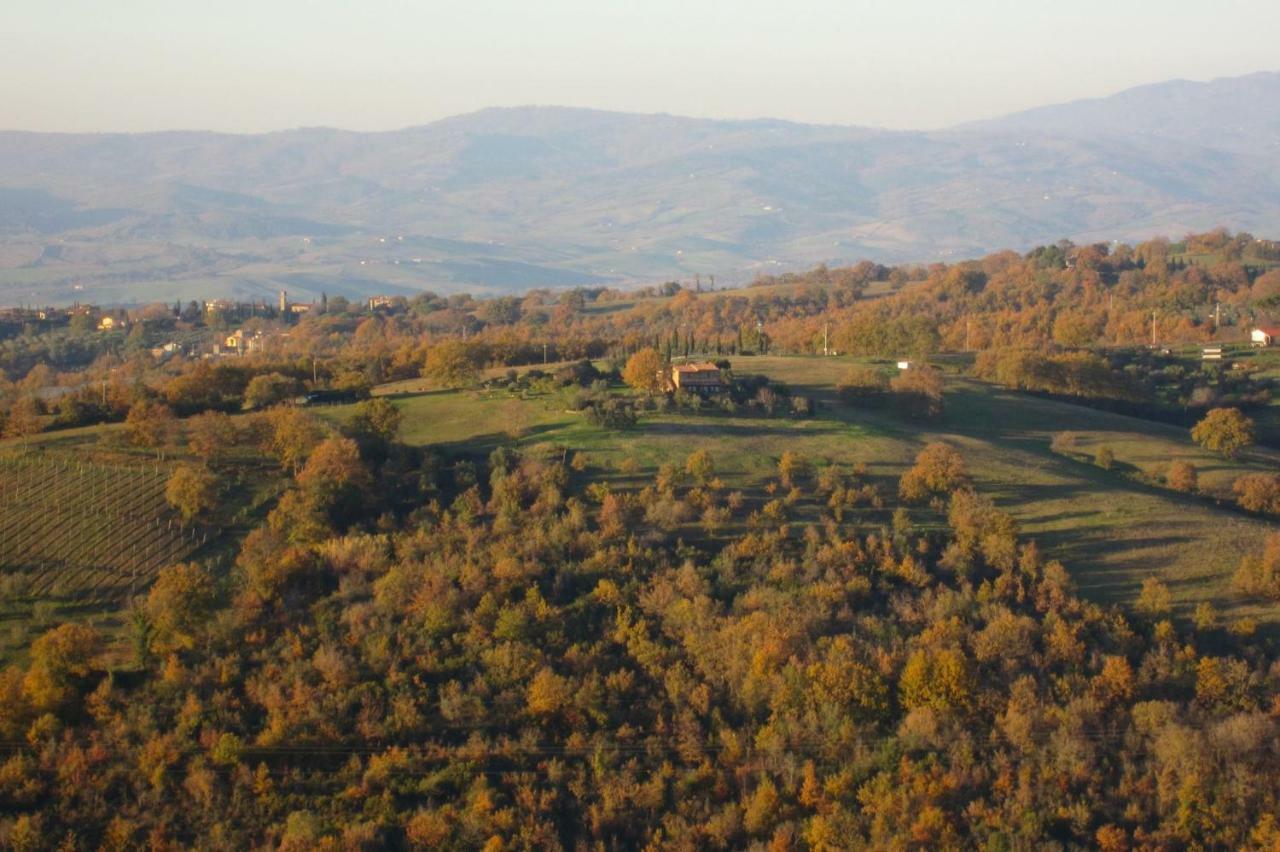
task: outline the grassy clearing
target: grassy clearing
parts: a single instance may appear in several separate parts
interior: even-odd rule
[[[709,450],[727,486],[759,496],[785,449],[803,454],[816,464],[867,465],[870,478],[891,494],[898,476],[925,443],[939,439],[953,442],[964,452],[977,485],[1017,518],[1026,534],[1068,565],[1085,595],[1107,602],[1133,600],[1146,576],[1156,575],[1168,583],[1183,613],[1206,599],[1231,616],[1250,616],[1266,624],[1280,624],[1280,608],[1242,599],[1230,589],[1230,577],[1244,553],[1257,549],[1272,525],[1214,503],[1214,497],[1226,500],[1232,480],[1242,472],[1277,469],[1280,453],[1257,449],[1236,462],[1226,462],[1195,447],[1184,429],[1005,391],[965,379],[950,379],[947,414],[938,421],[919,426],[883,409],[853,407],[837,399],[834,385],[853,361],[841,358],[756,357],[735,360],[736,371],[763,373],[820,402],[815,418],[728,416],[717,413],[647,415],[638,429],[620,433],[592,427],[554,395],[526,399],[476,391],[414,393],[412,382],[397,388],[396,404],[406,413],[402,436],[408,443],[436,446],[447,452],[483,454],[521,434],[516,443],[525,446],[549,445],[587,454],[590,475],[626,486],[629,478],[618,473],[625,459],[635,460],[637,483],[666,461],[680,461],[697,448]],[[1065,429],[1079,433],[1082,455],[1105,443],[1115,451],[1117,465],[1111,472],[1050,450],[1052,435]],[[1175,457],[1190,460],[1199,468],[1207,497],[1181,495],[1154,484]],[[339,421],[349,409],[327,409]]]

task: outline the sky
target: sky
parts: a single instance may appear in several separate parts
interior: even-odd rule
[[[182,128],[256,133],[308,125],[375,131],[403,127],[492,106],[555,105],[726,118],[778,117],[797,121],[907,129],[930,129],[1175,78],[1202,80],[1279,68],[1280,3],[1270,0],[966,0],[319,0],[6,0],[0,32],[0,128],[48,131],[145,131]]]

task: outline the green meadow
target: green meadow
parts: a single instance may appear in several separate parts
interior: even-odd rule
[[[1084,594],[1102,602],[1133,601],[1144,579],[1154,575],[1168,584],[1182,613],[1207,600],[1229,617],[1251,617],[1265,624],[1280,622],[1280,608],[1245,599],[1232,592],[1230,579],[1243,554],[1259,549],[1272,524],[1239,512],[1229,503],[1231,482],[1242,473],[1277,469],[1280,453],[1257,448],[1230,462],[1194,446],[1184,429],[1005,390],[949,375],[946,413],[936,421],[907,421],[890,409],[842,402],[834,388],[852,359],[805,357],[747,357],[734,361],[735,373],[762,373],[819,403],[815,416],[664,412],[647,412],[634,430],[614,431],[591,425],[557,393],[514,395],[504,390],[431,391],[415,380],[378,389],[404,411],[402,439],[411,444],[434,447],[449,456],[481,457],[503,443],[583,456],[584,476],[621,488],[640,484],[665,462],[681,463],[693,450],[707,449],[725,485],[763,503],[783,451],[798,452],[813,465],[865,465],[867,475],[888,496],[919,449],[934,439],[950,442],[963,452],[976,486],[1017,519],[1024,534],[1066,564]],[[1174,459],[1190,460],[1200,471],[1202,495],[1178,494],[1163,487],[1163,472]],[[1055,433],[1076,432],[1076,451],[1064,455],[1049,448]],[[1110,471],[1092,464],[1094,451],[1105,444],[1117,459]],[[858,516],[868,526],[888,523],[889,509]],[[912,515],[922,525],[940,523],[937,514],[923,506]],[[350,407],[333,407],[324,414],[339,422],[349,415]],[[816,505],[799,505],[796,520],[816,517]]]

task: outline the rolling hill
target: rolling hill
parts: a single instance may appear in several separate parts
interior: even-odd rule
[[[1174,82],[1130,90],[1108,98],[1050,107],[938,132],[895,132],[761,120],[723,121],[548,107],[493,109],[394,132],[362,133],[316,128],[257,135],[175,132],[137,135],[0,133],[0,304],[73,301],[133,302],[203,295],[264,296],[283,286],[295,294],[448,291],[500,292],[542,286],[637,282],[715,273],[719,282],[740,282],[760,271],[869,257],[882,260],[942,260],[1060,239],[1140,238],[1219,226],[1262,232],[1280,231],[1280,73],[1203,83]]]

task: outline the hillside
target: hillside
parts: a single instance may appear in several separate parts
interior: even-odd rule
[[[898,406],[848,401],[832,387],[850,367],[895,368],[846,358],[740,357],[734,379],[763,375],[819,408],[647,398],[603,379],[589,391],[644,407],[631,428],[609,428],[567,407],[586,387],[528,373],[462,389],[415,391],[403,382],[358,407],[286,408],[224,419],[240,448],[257,432],[283,487],[228,564],[215,559],[168,566],[116,621],[65,611],[60,626],[31,617],[31,650],[0,671],[0,735],[6,745],[0,841],[14,848],[164,847],[317,849],[582,848],[1036,848],[1271,848],[1277,843],[1277,703],[1276,604],[1238,595],[1226,578],[1240,553],[1256,553],[1272,526],[1213,503],[1233,468],[1275,468],[1273,451],[1222,464],[1192,446],[1182,431],[1020,395],[949,375],[943,416],[923,423]],[[1205,467],[1205,496],[1179,495],[1133,480],[1129,470],[1189,457]],[[1106,470],[1054,451],[1048,438],[1068,426],[1116,444],[1117,465]],[[78,439],[107,447],[120,429],[104,425]],[[1280,554],[1271,535],[1267,566]]]
[[[1280,114],[1273,108],[1280,91],[1280,72],[1261,72],[1252,75],[1201,82],[1177,80],[1132,88],[1116,95],[1037,108],[986,121],[968,123],[964,128],[985,132],[1019,132],[1084,137],[1089,136],[1128,137],[1154,141],[1175,139],[1211,149],[1265,155],[1280,146]]]
[[[915,454],[929,441],[944,440],[962,450],[977,486],[1013,516],[1049,557],[1062,559],[1085,596],[1109,603],[1134,602],[1145,577],[1159,576],[1175,590],[1179,612],[1188,617],[1196,604],[1208,601],[1234,616],[1249,616],[1274,628],[1280,609],[1236,595],[1229,581],[1242,556],[1260,547],[1270,524],[1229,508],[1233,478],[1280,466],[1280,453],[1263,449],[1232,463],[1197,448],[1182,429],[1069,404],[1010,393],[984,383],[950,380],[946,413],[937,423],[907,423],[882,408],[841,400],[835,386],[855,362],[842,358],[752,357],[734,361],[735,372],[765,375],[820,403],[812,420],[786,416],[730,418],[716,412],[652,415],[634,433],[607,432],[591,426],[553,397],[516,401],[499,392],[422,393],[420,380],[381,388],[404,413],[404,441],[482,460],[492,450],[509,442],[527,452],[568,446],[588,463],[588,478],[627,488],[633,477],[617,473],[630,459],[642,475],[651,475],[671,457],[676,440],[682,454],[704,449],[717,460],[717,473],[727,486],[753,496],[752,507],[766,500],[761,489],[785,451],[801,454],[816,466],[864,464],[868,479],[889,494]],[[1113,447],[1120,463],[1114,471],[1097,470],[1090,462],[1050,451],[1053,436],[1064,429],[1077,432],[1083,452],[1103,444]],[[1191,460],[1203,473],[1204,499],[1189,498],[1155,485],[1173,459]],[[820,513],[817,505],[795,513],[797,526],[815,523]],[[864,523],[889,523],[891,512],[862,509]],[[327,409],[325,416],[342,423],[351,407]],[[509,433],[514,423],[528,434],[514,443]],[[691,518],[682,533],[696,539],[697,523]]]
[[[721,283],[742,282],[760,271],[855,260],[935,260],[1058,240],[1135,239],[1221,225],[1261,232],[1280,226],[1279,145],[1280,75],[1268,74],[1204,84],[1170,83],[941,132],[891,132],[771,121],[721,121],[545,107],[488,110],[396,132],[359,133],[319,128],[246,136],[193,132],[122,135],[0,134],[0,303],[148,300],[210,295],[267,296],[281,286],[299,295],[405,293],[417,290],[499,292],[539,286],[646,281],[714,274]]]

